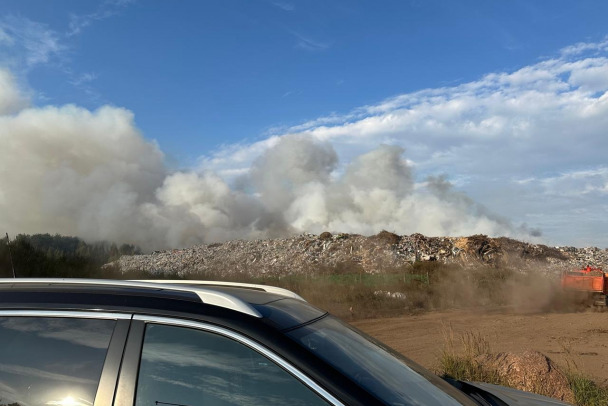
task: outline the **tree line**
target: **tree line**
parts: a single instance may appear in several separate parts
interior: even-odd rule
[[[6,236],[0,240],[0,277],[9,278],[13,276],[13,267],[17,277],[63,277],[86,278],[101,278],[116,277],[116,270],[108,269],[101,269],[102,265],[117,259],[122,255],[133,255],[140,254],[141,250],[138,246],[130,244],[118,245],[114,243],[105,241],[88,243],[77,237],[45,234],[36,234],[30,235],[20,234],[9,241]]]

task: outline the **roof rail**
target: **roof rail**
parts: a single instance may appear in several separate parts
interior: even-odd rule
[[[263,317],[252,305],[235,296],[219,291],[191,286],[171,284],[163,284],[161,282],[113,280],[65,278],[0,278],[0,285],[10,286],[41,284],[48,285],[107,286],[145,288],[150,289],[189,292],[196,294],[200,298],[203,303],[217,306],[233,310],[259,318]]]
[[[266,292],[300,300],[305,301],[301,296],[287,289],[271,286],[258,284],[240,283],[236,282],[216,281],[192,280],[135,280],[141,282],[146,282],[164,284],[174,284],[192,286],[200,285],[205,286],[235,287],[249,289],[261,290]]]

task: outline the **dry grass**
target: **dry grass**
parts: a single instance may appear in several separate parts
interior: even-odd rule
[[[506,383],[500,376],[498,371],[489,371],[483,367],[476,359],[478,356],[491,353],[490,343],[485,337],[478,333],[468,332],[455,339],[453,330],[449,329],[444,335],[445,342],[443,350],[439,358],[440,369],[438,373],[441,377],[465,381],[485,382],[500,385],[505,385]]]
[[[456,339],[452,329],[448,329],[444,335],[444,349],[439,358],[439,370],[435,372],[440,376],[463,381],[470,381],[485,382],[500,385],[508,385],[508,382],[501,378],[499,372],[484,368],[476,361],[477,357],[486,354],[492,354],[491,346],[487,338],[478,333],[468,331]],[[566,356],[566,364],[565,373],[570,387],[574,394],[576,406],[608,406],[608,388],[599,385],[579,370],[571,348],[569,344],[561,344]],[[539,388],[536,393],[543,394],[543,388]]]
[[[572,342],[565,342],[563,341],[559,343],[561,348],[565,355],[565,362],[566,364],[565,373],[575,397],[576,406],[604,406],[608,405],[608,387],[602,386],[598,384],[581,372],[576,361],[575,353],[572,348]]]
[[[547,279],[532,275],[523,275],[510,269],[485,266],[465,267],[433,261],[420,261],[410,265],[389,269],[380,269],[375,273],[365,273],[359,264],[350,262],[340,263],[333,266],[314,267],[303,273],[284,276],[270,275],[253,276],[224,269],[219,269],[201,274],[188,274],[189,279],[219,280],[273,285],[289,289],[301,295],[314,305],[329,311],[337,316],[351,320],[364,318],[389,317],[422,312],[429,310],[497,306],[519,306],[526,310],[535,311],[542,310],[554,295],[555,289]],[[176,274],[171,275],[145,272],[129,272],[122,274],[110,271],[108,277],[133,278],[177,278]]]

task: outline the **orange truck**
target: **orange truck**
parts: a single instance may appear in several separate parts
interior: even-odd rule
[[[599,268],[588,266],[585,268],[565,272],[562,276],[561,281],[561,285],[564,291],[573,292],[584,297],[597,306],[606,306],[607,302],[608,288],[608,274]]]

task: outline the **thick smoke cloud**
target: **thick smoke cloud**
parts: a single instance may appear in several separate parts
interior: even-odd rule
[[[15,79],[9,71],[0,69],[0,115],[11,114],[27,106],[28,102],[27,98],[21,94],[14,84]]]
[[[90,239],[109,238],[122,241],[136,239],[142,220],[139,206],[154,198],[154,191],[166,176],[162,154],[156,145],[144,140],[134,126],[132,113],[120,108],[105,107],[93,112],[74,106],[34,108],[22,108],[12,114],[8,114],[16,105],[12,103],[0,118],[0,222],[9,233],[53,232],[78,235]],[[9,82],[9,95],[18,92],[13,82]]]
[[[165,165],[163,155],[156,144],[145,139],[135,126],[132,113],[124,109],[106,106],[94,111],[71,105],[64,106],[30,107],[9,72],[3,71],[0,75],[0,225],[10,234],[47,232],[81,236],[86,239],[136,243],[147,249],[175,247],[239,238],[277,237],[302,232],[338,231],[372,234],[384,229],[403,234],[417,232],[433,235],[458,235],[478,233],[515,235],[517,231],[507,222],[489,214],[465,196],[451,190],[451,185],[444,179],[429,179],[426,183],[416,184],[412,168],[403,157],[402,147],[383,145],[340,166],[336,152],[331,145],[302,135],[282,137],[254,161],[247,173],[235,180],[233,186],[213,172],[170,172]]]

